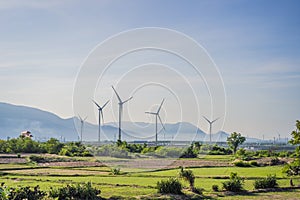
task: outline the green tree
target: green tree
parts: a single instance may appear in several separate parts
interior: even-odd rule
[[[60,141],[54,138],[50,138],[48,141],[43,144],[44,149],[48,152],[46,153],[54,154],[58,154],[61,150],[63,148],[64,144],[59,142]]]
[[[7,141],[3,140],[0,140],[0,153],[8,153],[10,152],[7,152],[8,146],[8,145]]]
[[[298,120],[296,120],[296,128],[293,132],[292,130],[291,136],[292,134],[292,139],[288,142],[291,143],[293,145],[298,145],[300,144],[300,121]],[[298,146],[296,150],[299,157],[300,151],[299,146]]]
[[[234,132],[227,138],[227,142],[229,146],[233,151],[233,154],[235,154],[238,147],[240,145],[245,142],[246,138],[241,135],[241,133],[238,133]]]
[[[283,169],[283,172],[287,174],[289,176],[299,176],[300,174],[300,151],[299,146],[296,148],[296,152],[297,156],[294,161],[289,164],[286,164]],[[296,130],[292,131],[291,136],[292,134],[292,139],[288,142],[294,145],[298,145],[300,144],[300,121],[298,120],[296,120]]]
[[[190,189],[192,191],[194,191],[195,187],[194,189],[195,177],[192,170],[184,170],[182,166],[179,173],[179,177],[183,179],[189,183]]]

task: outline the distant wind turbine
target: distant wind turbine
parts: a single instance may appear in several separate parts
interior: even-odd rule
[[[98,142],[100,142],[100,138],[101,126],[101,116],[102,118],[103,124],[104,122],[103,111],[104,107],[108,104],[109,100],[101,107],[96,101],[92,100],[94,103],[98,108]]]
[[[83,117],[82,119],[80,115],[78,115],[79,118],[81,123],[80,136],[80,140],[82,143],[83,139],[83,131],[84,123],[87,118],[87,115],[83,120]]]
[[[217,121],[220,117],[215,119],[215,120],[212,121],[208,120],[208,117],[207,119],[204,115],[203,117],[209,124],[210,129],[209,127],[210,141],[211,144],[211,140],[212,128],[212,124]]]
[[[163,99],[157,111],[158,112],[146,112],[144,113],[155,115],[155,119],[156,127],[155,131],[156,129],[155,134],[156,132],[155,138],[155,142],[157,146],[158,140],[158,128],[157,123],[159,118],[159,120],[164,130],[165,128],[160,117],[159,113],[163,104],[164,100],[165,99]]]
[[[121,124],[122,116],[123,108],[123,104],[127,102],[133,98],[132,96],[126,100],[124,101],[122,101],[122,100],[113,86],[112,87],[112,88],[116,95],[118,99],[119,103],[118,102],[119,108],[119,136],[118,138],[121,142]]]

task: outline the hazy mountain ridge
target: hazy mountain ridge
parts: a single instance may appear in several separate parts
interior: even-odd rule
[[[30,130],[36,139],[46,139],[51,137],[60,138],[64,138],[68,141],[75,141],[79,139],[80,131],[80,121],[76,118],[72,118],[64,119],[50,112],[25,106],[19,106],[6,103],[0,103],[0,138],[5,139],[8,137],[17,137],[23,130]],[[178,140],[192,141],[194,140],[209,141],[209,136],[199,128],[188,122],[179,122],[177,123],[168,123],[164,124],[165,128],[163,130],[160,124],[158,127],[159,132],[158,136],[159,140],[169,140],[173,139]],[[122,124],[122,139],[129,140],[154,140],[155,136],[155,124],[143,122],[128,122],[124,121]],[[115,140],[118,135],[118,123],[114,123],[110,122],[105,124],[101,127],[101,141],[108,140]],[[98,138],[98,125],[87,123],[84,123],[83,140],[90,141],[96,141]],[[221,131],[215,134],[212,134],[212,141],[225,141],[229,135],[228,133]]]

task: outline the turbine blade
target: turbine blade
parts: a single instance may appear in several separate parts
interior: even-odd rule
[[[87,116],[82,120],[84,121],[89,117]]]
[[[104,125],[104,120],[103,111],[102,110],[100,112],[102,117],[102,121]]]
[[[210,119],[209,121],[205,116],[202,117],[209,123],[211,123]]]
[[[162,126],[165,131],[165,128],[161,119],[159,115],[157,115]]]
[[[144,112],[147,114],[151,114],[156,115],[158,113],[150,112]]]
[[[219,118],[221,117],[217,118],[210,123],[213,123],[219,119],[221,119]]]
[[[102,108],[100,106],[96,101],[92,100],[97,107],[100,108]]]
[[[80,115],[78,115],[78,116],[80,120],[81,122],[82,120],[82,119]]]
[[[122,101],[120,97],[114,87],[112,85],[112,88],[114,91],[120,103],[122,103]]]
[[[134,97],[130,97],[130,98],[126,100],[123,102],[121,103],[123,104],[127,102],[133,98]]]
[[[163,99],[161,103],[159,108],[158,109],[157,113],[159,113],[163,104],[165,99]]]
[[[102,109],[108,104],[110,100],[108,100],[102,107]]]

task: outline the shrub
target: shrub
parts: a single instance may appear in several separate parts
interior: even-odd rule
[[[114,175],[120,175],[121,173],[121,172],[120,168],[112,168],[111,170],[111,174]]]
[[[29,199],[32,200],[39,200],[43,199],[46,195],[46,192],[41,191],[39,187],[40,186],[36,186],[32,189],[28,186],[25,187],[11,188],[10,187],[9,193],[7,197],[9,197],[6,199],[17,200]]]
[[[270,166],[279,165],[285,164],[285,162],[280,160],[276,157],[273,157],[270,162],[269,164]]]
[[[222,183],[223,184],[223,188],[227,191],[238,192],[243,190],[243,186],[244,180],[235,173],[231,172],[230,176],[230,180]]]
[[[232,154],[232,150],[231,149],[222,147],[217,145],[213,145],[208,153],[210,155],[228,155]]]
[[[192,143],[191,146],[186,149],[182,154],[180,157],[181,158],[196,158],[198,153],[198,150],[194,149],[194,145]]]
[[[155,149],[155,154],[159,156],[166,157],[177,158],[181,156],[183,152],[183,148],[171,147],[161,147],[156,150]]]
[[[283,157],[281,158],[286,157],[290,157],[290,155],[294,154],[290,151],[282,151],[281,153],[280,151],[278,157]]]
[[[278,186],[277,182],[276,177],[275,175],[268,175],[266,178],[262,178],[262,179],[255,180],[254,185],[255,189],[261,189],[270,188],[274,188]]]
[[[166,194],[182,194],[182,186],[178,179],[172,178],[168,178],[170,179],[158,181],[157,184],[157,188],[159,193]]]
[[[261,166],[256,162],[258,161],[252,161],[251,160],[250,165],[258,167]]]
[[[125,150],[115,145],[113,145],[107,144],[109,145],[104,145],[100,147],[95,150],[94,154],[98,156],[106,156],[120,158],[132,158],[128,155],[128,151]]]
[[[252,167],[252,165],[250,163],[239,160],[240,161],[235,161],[233,164],[238,167]]]
[[[49,195],[52,198],[56,198],[59,200],[98,200],[102,199],[98,196],[101,192],[101,191],[95,188],[93,188],[91,182],[88,182],[88,183],[73,185],[67,185],[66,187],[62,187],[58,189],[53,189],[51,188]]]
[[[212,190],[216,192],[220,190],[219,189],[218,185],[212,185]]]
[[[29,161],[39,163],[57,162],[69,162],[75,159],[60,157],[47,156],[35,155],[31,155],[28,157]]]
[[[34,155],[30,155],[29,158],[30,161],[38,163],[42,163],[46,162],[46,161],[45,157],[41,156]]]

